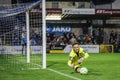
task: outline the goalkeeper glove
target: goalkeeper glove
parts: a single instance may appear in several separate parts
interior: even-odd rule
[[[78,63],[82,63],[84,59],[85,58],[80,58],[78,61]]]
[[[74,63],[70,65],[71,68],[75,67],[74,66]]]

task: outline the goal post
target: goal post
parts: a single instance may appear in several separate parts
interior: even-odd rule
[[[30,33],[29,35],[30,30],[29,25],[29,11],[26,11],[26,25],[27,37],[27,55],[26,60],[27,58],[27,63],[30,63],[30,35],[29,37]]]
[[[43,50],[42,63],[42,68],[45,69],[46,67],[46,0],[42,0],[42,35],[43,33],[42,37],[43,38],[42,41],[43,39],[42,47],[43,45]]]
[[[46,19],[45,21],[46,13],[45,15],[46,11],[45,0],[42,1],[42,13],[38,12],[32,12],[32,8],[33,10],[36,6],[40,6],[41,2],[41,0],[35,3],[29,4],[20,4],[4,5],[0,5],[0,65],[4,65],[2,67],[6,69],[17,69],[38,68],[42,66],[43,69],[47,68],[46,67]],[[23,46],[23,41],[26,41],[26,45]],[[25,37],[26,35],[26,39]],[[3,56],[5,57],[2,57]],[[2,59],[3,58],[5,59]]]

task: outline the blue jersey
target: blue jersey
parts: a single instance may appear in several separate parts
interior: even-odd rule
[[[27,44],[27,38],[22,38],[23,42],[23,44]]]
[[[22,43],[26,45],[27,43],[27,36],[26,32],[23,32],[22,35]]]

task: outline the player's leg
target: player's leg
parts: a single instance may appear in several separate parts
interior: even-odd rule
[[[78,67],[74,70],[78,73],[80,73],[80,67]]]
[[[23,55],[25,50],[25,55],[27,51],[27,47],[26,43],[23,43],[22,46],[22,53]]]
[[[27,45],[26,42],[24,46],[26,47],[24,47],[25,49],[25,54],[27,54]]]
[[[74,70],[78,73],[80,73],[80,65],[75,65],[74,68]]]
[[[22,56],[23,54],[24,48],[24,44],[22,44]]]
[[[74,70],[79,73],[80,73],[80,69],[81,67],[79,66],[82,66],[82,63],[79,63],[74,66]]]

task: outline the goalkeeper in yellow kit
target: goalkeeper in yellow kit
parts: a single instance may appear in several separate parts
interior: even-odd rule
[[[69,55],[68,65],[72,68],[77,72],[80,72],[80,66],[83,61],[90,56],[89,55],[89,54],[85,52],[84,53],[84,49],[79,47],[79,45],[76,41],[76,43],[72,44],[72,49]]]

